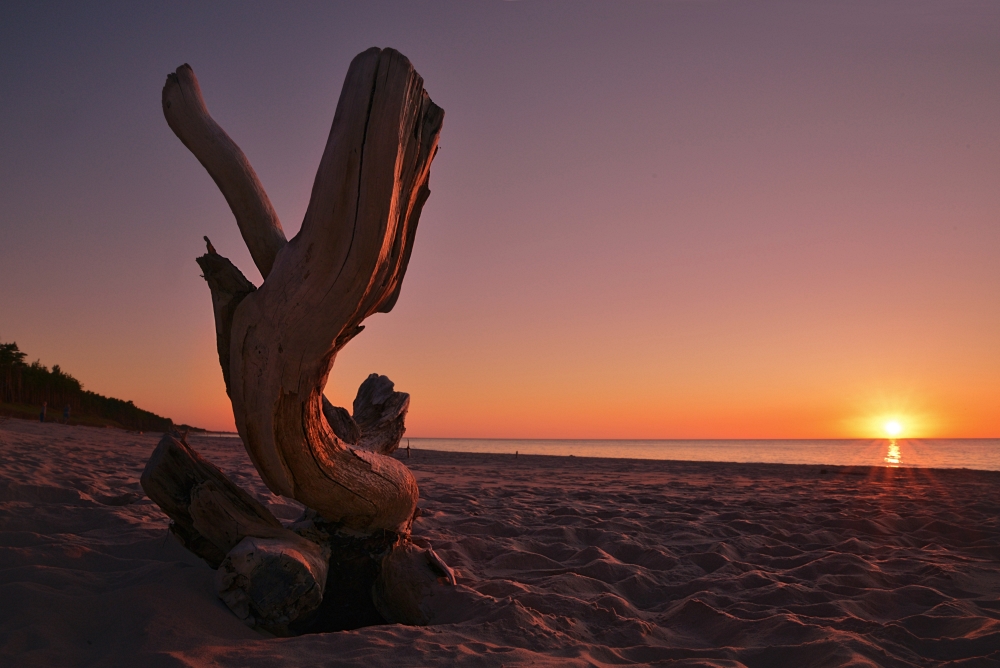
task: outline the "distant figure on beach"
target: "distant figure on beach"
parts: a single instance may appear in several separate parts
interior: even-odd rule
[[[63,411],[63,419],[65,424],[68,424],[69,422],[71,408],[69,404],[66,404]]]
[[[47,402],[43,402],[40,413],[40,422],[44,423],[45,421],[46,412],[47,408]]]
[[[409,439],[407,439],[407,446],[406,448],[407,458],[410,458],[410,448]]]
[[[518,451],[515,451],[515,459],[519,458],[518,457],[518,453],[519,455]]]

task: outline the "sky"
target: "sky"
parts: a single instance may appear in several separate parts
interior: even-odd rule
[[[299,228],[348,64],[369,46],[397,48],[410,59],[446,115],[411,261],[396,309],[367,319],[366,330],[339,354],[326,392],[334,403],[349,406],[359,383],[372,371],[387,375],[411,397],[407,436],[506,438],[845,438],[882,436],[882,424],[895,418],[910,437],[1000,437],[1000,4],[989,2],[526,1],[520,2],[212,2],[0,3],[0,341],[16,341],[32,360],[59,365],[93,391],[125,399],[179,422],[228,431],[235,426],[216,356],[210,294],[194,260],[204,252],[203,234],[256,284],[261,283],[227,205],[210,177],[166,126],[159,103],[164,77],[184,62],[194,67],[211,114],[246,153],[291,237]]]

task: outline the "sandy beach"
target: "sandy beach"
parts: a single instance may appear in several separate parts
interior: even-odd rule
[[[437,665],[931,666],[999,666],[1000,657],[1000,473],[957,470],[899,469],[639,461],[449,453],[415,450],[407,462],[420,481],[422,514],[415,524],[414,539],[429,542],[460,574],[454,596],[433,625],[420,628],[388,625],[330,634],[275,639],[246,627],[215,597],[212,569],[178,545],[167,531],[167,517],[141,493],[138,477],[160,435],[9,420],[0,424],[0,665],[168,666]],[[296,519],[302,506],[268,493],[237,441],[190,437],[191,445],[268,505],[283,522]]]

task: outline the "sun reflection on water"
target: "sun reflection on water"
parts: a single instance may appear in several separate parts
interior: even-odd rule
[[[888,450],[883,460],[890,466],[895,467],[899,466],[901,459],[901,454],[900,449],[895,439],[891,439],[888,445]]]

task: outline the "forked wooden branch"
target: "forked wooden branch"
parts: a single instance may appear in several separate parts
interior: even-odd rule
[[[287,243],[267,196],[242,152],[208,115],[193,71],[186,65],[168,79],[163,95],[165,115],[171,128],[207,169],[227,198],[253,257],[265,280],[257,291],[230,262],[211,252],[199,260],[213,293],[219,351],[239,433],[262,479],[273,492],[294,498],[329,519],[359,531],[390,530],[408,533],[418,494],[415,479],[405,466],[386,455],[398,445],[409,397],[380,385],[354,410],[360,433],[353,444],[348,422],[333,428],[325,416],[323,390],[337,352],[362,329],[362,321],[375,312],[388,312],[396,302],[412,248],[419,216],[428,196],[429,169],[435,153],[444,112],[424,92],[422,80],[405,57],[391,49],[370,49],[355,58],[349,69],[300,232]]]
[[[185,63],[169,76],[162,92],[162,107],[169,127],[202,164],[213,178],[229,204],[253,259],[262,276],[266,278],[270,271],[277,253],[287,242],[280,222],[260,182],[243,152],[211,117],[203,100],[198,82],[191,67]]]

